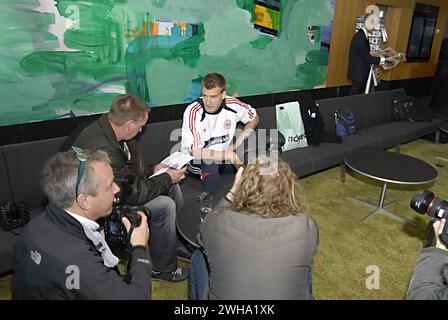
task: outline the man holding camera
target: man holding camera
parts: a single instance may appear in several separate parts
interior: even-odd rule
[[[140,212],[141,223],[130,232],[130,256],[126,278],[121,277],[117,267],[118,259],[111,251],[99,229],[97,220],[107,216],[111,213],[114,195],[120,189],[115,183],[109,158],[105,152],[101,151],[90,152],[77,149],[55,155],[45,165],[42,176],[44,192],[50,200],[45,212],[37,217],[26,226],[16,244],[14,258],[14,274],[12,284],[12,299],[149,299],[151,295],[151,284],[149,278],[152,268],[152,264],[146,248],[149,238],[149,232],[146,216]],[[128,233],[131,228],[131,222],[124,217],[122,221]]]
[[[436,239],[436,246],[423,249],[418,259],[408,288],[407,297],[408,300],[448,300],[448,250],[445,244],[441,242],[439,237],[442,233],[446,220],[444,219],[434,221],[433,226]]]
[[[82,130],[72,145],[93,150],[103,150],[109,155],[114,173],[116,177],[134,176],[135,178],[126,197],[126,204],[134,206],[144,205],[151,213],[150,229],[151,233],[150,255],[154,265],[152,279],[173,282],[183,281],[188,278],[188,268],[178,267],[177,256],[187,258],[186,249],[177,245],[176,228],[175,224],[176,212],[183,204],[183,197],[178,183],[185,178],[185,169],[179,170],[169,170],[165,173],[149,178],[153,171],[145,167],[142,156],[134,139],[142,130],[148,120],[150,109],[147,105],[135,96],[128,94],[123,94],[114,98],[109,112],[102,115],[99,119]],[[160,169],[162,165],[155,165],[154,171]]]

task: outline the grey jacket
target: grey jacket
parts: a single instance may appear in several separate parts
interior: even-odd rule
[[[250,215],[238,213],[231,210],[230,203],[223,199],[213,211],[207,215],[203,223],[200,227],[200,241],[205,251],[210,268],[209,287],[209,299],[314,299],[309,292],[308,279],[313,259],[319,242],[317,225],[311,218],[304,214],[279,218],[266,219],[256,215]]]
[[[127,160],[127,155],[122,146],[117,140],[110,124],[107,118],[107,114],[103,114],[99,119],[88,126],[80,133],[72,145],[92,150],[100,150],[104,151],[109,155],[115,176],[134,175],[135,179],[130,193],[127,197],[128,204],[133,205],[143,205],[159,195],[167,193],[172,183],[171,178],[168,174],[164,173],[149,179],[146,178],[148,174],[141,154],[134,140],[126,141],[131,154],[131,160]]]
[[[447,251],[434,247],[423,249],[417,261],[410,283],[407,294],[407,300],[448,300],[448,287],[443,278],[442,273],[442,269],[448,262],[448,251]]]

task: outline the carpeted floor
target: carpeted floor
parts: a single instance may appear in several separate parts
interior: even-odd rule
[[[429,188],[438,196],[448,200],[448,163],[443,167],[436,167],[435,155],[448,155],[448,144],[438,145],[426,140],[418,140],[401,147],[401,153],[421,159],[434,166],[438,172],[438,178],[434,184],[417,187],[390,185],[385,201],[397,200],[389,210],[418,224],[418,228],[403,224],[383,215],[379,215],[361,224],[357,222],[370,212],[368,208],[354,202],[348,198],[354,196],[377,203],[380,196],[381,184],[348,171],[345,184],[339,181],[339,168],[335,168],[301,179],[311,211],[310,215],[315,219],[319,227],[320,242],[313,268],[313,289],[316,299],[404,299],[415,262],[421,248],[429,218],[418,214],[409,207],[409,200],[416,194],[421,193],[423,188]],[[176,300],[187,299],[187,283],[173,284],[153,282],[153,299],[171,299]],[[0,299],[9,299],[11,275],[0,279]],[[379,272],[379,289],[368,289],[366,282],[370,283],[371,267]]]

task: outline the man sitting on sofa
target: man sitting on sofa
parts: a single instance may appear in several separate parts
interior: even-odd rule
[[[183,204],[183,197],[178,182],[184,179],[186,169],[178,170],[169,170],[165,173],[149,178],[152,173],[144,164],[142,156],[134,140],[148,121],[150,109],[147,105],[136,97],[129,94],[116,96],[109,112],[103,115],[95,122],[86,127],[75,140],[73,145],[92,150],[102,150],[108,153],[115,177],[134,176],[134,181],[130,188],[131,192],[126,197],[127,205],[145,205],[151,212],[150,230],[151,234],[150,254],[154,265],[152,279],[173,282],[184,281],[188,276],[187,268],[178,267],[177,256],[185,259],[189,259],[189,253],[185,248],[177,244],[176,228],[175,223],[176,207],[178,211]],[[154,171],[158,170],[163,165],[156,165]]]
[[[212,73],[205,76],[202,81],[202,96],[189,105],[185,111],[183,117],[181,151],[191,154],[194,158],[193,163],[187,166],[189,173],[200,178],[206,191],[214,191],[222,187],[220,171],[235,170],[231,165],[223,163],[229,161],[236,165],[243,164],[236,152],[238,146],[253,133],[259,122],[259,118],[254,108],[232,97],[226,95],[226,80],[221,74]],[[245,123],[243,131],[233,144],[237,122]]]

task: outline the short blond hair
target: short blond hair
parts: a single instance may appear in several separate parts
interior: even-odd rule
[[[150,108],[147,104],[142,101],[137,97],[130,94],[123,94],[115,97],[113,101],[110,109],[108,113],[108,117],[109,121],[118,126],[120,126],[130,120],[138,121],[144,118],[145,114],[149,114]]]
[[[299,183],[299,179],[293,172],[287,163],[276,157],[261,156],[255,160],[255,162],[246,166],[233,202],[233,210],[243,213],[256,214],[266,218],[277,218],[292,215],[297,215],[308,211],[308,207],[305,202],[303,191]]]

